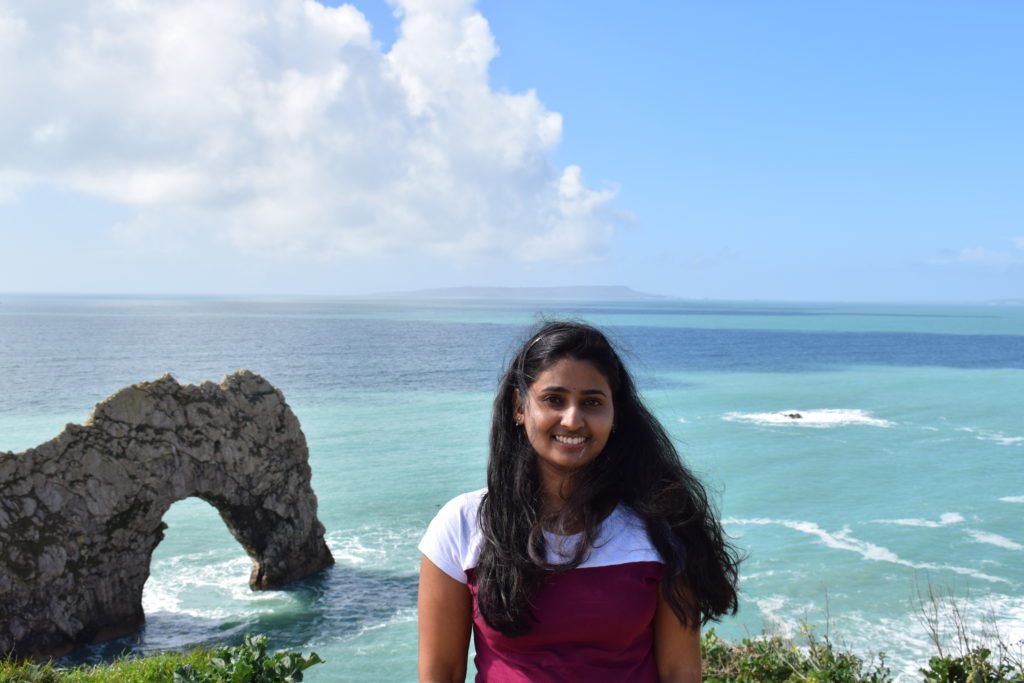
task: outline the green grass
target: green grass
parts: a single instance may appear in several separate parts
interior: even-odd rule
[[[70,668],[57,667],[51,664],[39,664],[0,659],[0,683],[289,683],[302,681],[304,670],[323,661],[315,652],[307,656],[292,652],[268,653],[266,636],[245,636],[243,646],[215,650],[199,649],[184,653],[169,653],[139,657],[126,656],[108,664],[86,665]]]
[[[49,664],[37,664],[18,662],[12,660],[0,661],[0,681],[5,683],[142,683],[172,681],[175,669],[180,666],[187,665],[198,668],[208,667],[213,652],[209,650],[196,650],[185,653],[171,653],[139,657],[124,657],[110,663],[92,666],[84,665],[72,668],[62,668]]]

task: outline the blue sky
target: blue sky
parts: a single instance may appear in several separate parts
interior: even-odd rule
[[[1014,2],[952,3],[691,2],[372,0],[334,8],[293,0],[244,0],[119,3],[108,0],[43,3],[0,1],[0,101],[14,104],[0,109],[0,292],[293,294],[338,295],[447,286],[619,285],[686,298],[875,301],[981,301],[1024,297],[1024,44],[1018,39],[1024,7]]]

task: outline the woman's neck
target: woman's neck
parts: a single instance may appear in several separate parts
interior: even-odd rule
[[[541,480],[541,495],[542,511],[545,516],[556,516],[560,514],[571,492],[570,484],[566,476],[555,476],[550,473],[542,473]]]
[[[582,530],[582,522],[566,508],[571,490],[567,481],[563,480],[559,482],[546,481],[542,487],[542,525],[548,531],[562,535],[576,534]]]

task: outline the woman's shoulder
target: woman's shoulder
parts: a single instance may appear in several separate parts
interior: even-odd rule
[[[482,500],[487,491],[486,488],[476,490],[460,494],[452,498],[442,506],[436,516],[445,518],[458,517],[466,518],[475,517]]]
[[[464,571],[475,566],[479,553],[480,538],[477,511],[487,489],[481,489],[456,496],[443,505],[430,523],[419,546],[420,551],[446,573],[464,583],[467,579]]]
[[[478,509],[487,489],[480,489],[458,495],[451,499],[441,507],[430,524],[430,528],[444,527],[454,532],[458,536],[468,539],[468,537],[474,535],[478,526]]]

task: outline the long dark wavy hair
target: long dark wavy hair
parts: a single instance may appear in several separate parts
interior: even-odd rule
[[[725,536],[703,485],[682,463],[669,435],[641,401],[632,378],[606,335],[590,325],[571,321],[553,321],[538,327],[516,353],[501,380],[493,408],[486,492],[478,513],[483,538],[478,566],[478,608],[486,623],[510,638],[528,632],[532,626],[531,599],[541,582],[552,573],[573,569],[586,560],[605,517],[619,504],[625,504],[643,519],[651,541],[664,563],[663,595],[683,625],[693,627],[737,610],[738,554]],[[554,518],[543,510],[536,453],[514,418],[518,397],[524,397],[540,373],[564,358],[589,362],[605,376],[612,391],[615,426],[602,452],[592,461],[574,472],[565,504]],[[549,564],[543,528],[581,531],[575,554],[562,564]]]

